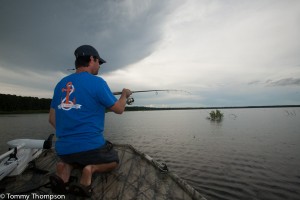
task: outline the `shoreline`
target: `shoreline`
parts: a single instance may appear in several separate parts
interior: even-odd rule
[[[168,107],[164,108],[154,107],[149,107],[137,106],[127,107],[126,106],[125,111],[148,111],[167,110],[196,110],[215,109],[242,109],[261,108],[281,108],[296,107],[300,107],[300,105],[269,105],[267,106],[218,106],[200,107]]]
[[[150,111],[169,110],[195,110],[214,109],[242,109],[261,108],[286,108],[290,107],[291,108],[300,107],[300,105],[270,105],[268,106],[220,106],[200,107],[167,107],[163,108],[159,107],[155,107],[135,106],[130,106],[125,108],[125,111],[130,111],[128,112],[137,111]],[[45,113],[49,113],[49,110],[20,110],[16,111],[0,111],[0,115],[9,114],[32,114]],[[108,109],[107,112],[110,112]]]
[[[9,114],[34,114],[45,113],[49,113],[49,110],[20,110],[16,111],[0,111],[0,115]]]

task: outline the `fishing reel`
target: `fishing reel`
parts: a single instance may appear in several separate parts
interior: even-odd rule
[[[130,98],[127,98],[126,102],[129,106],[130,105],[134,102],[134,98],[133,97],[128,97]]]

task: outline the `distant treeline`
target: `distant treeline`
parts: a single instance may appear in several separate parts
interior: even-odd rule
[[[0,114],[3,113],[21,113],[44,112],[48,112],[50,108],[51,100],[51,99],[40,98],[34,97],[25,97],[7,94],[0,94]],[[124,109],[127,111],[145,111],[166,110],[182,110],[205,109],[225,109],[248,108],[264,108],[287,107],[300,107],[300,105],[272,105],[270,106],[249,106],[227,107],[167,107],[163,108],[138,106],[128,106]]]
[[[220,107],[222,106],[216,107],[162,107],[152,107],[134,106],[127,107],[126,106],[125,111],[147,111],[166,110],[188,110],[207,109],[229,109],[254,108],[271,108],[290,107],[300,107],[300,105],[270,105],[268,106],[236,106]]]
[[[43,112],[49,111],[50,107],[51,99],[40,98],[34,97],[25,97],[7,94],[0,94],[0,112],[3,113],[23,112]]]

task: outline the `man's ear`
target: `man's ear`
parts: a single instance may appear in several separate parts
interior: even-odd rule
[[[94,61],[94,60],[93,56],[90,56],[90,58],[88,66],[90,66],[92,61]]]
[[[90,56],[90,61],[88,62],[94,61],[94,60],[93,56]]]

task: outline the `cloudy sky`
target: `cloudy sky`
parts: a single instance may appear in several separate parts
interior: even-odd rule
[[[0,93],[45,98],[51,98],[54,87],[61,78],[73,72],[66,70],[74,67],[74,49],[83,44],[89,44],[95,47],[107,63],[101,66],[100,76],[106,80],[113,91],[119,91],[124,87],[134,90],[163,89],[171,89],[184,90],[190,92],[167,92],[135,94],[135,105],[154,106],[240,106],[300,104],[300,0],[294,0],[152,0],[54,0],[50,1],[32,0],[21,1],[13,0],[0,0]]]

